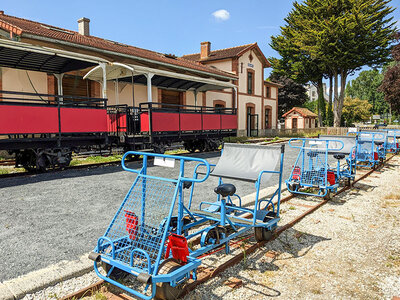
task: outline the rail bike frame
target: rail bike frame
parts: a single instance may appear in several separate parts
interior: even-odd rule
[[[178,233],[182,231],[184,211],[188,210],[184,207],[183,192],[184,183],[200,183],[206,180],[210,171],[210,166],[208,162],[202,159],[196,158],[130,151],[124,154],[122,161],[122,168],[137,175],[128,193],[103,236],[99,238],[95,249],[89,257],[94,260],[94,268],[97,275],[102,279],[142,299],[152,299],[155,295],[157,282],[169,282],[172,287],[190,278],[196,279],[196,269],[202,262],[193,255],[187,256],[187,262],[178,269],[168,274],[158,274],[160,262],[165,259],[166,249],[166,242],[171,230],[171,223],[175,206],[177,206],[178,215],[177,222]],[[166,178],[148,175],[147,171],[149,158],[179,161],[179,179]],[[109,277],[115,267],[136,277],[139,282],[145,283],[144,293],[135,290]],[[204,178],[185,177],[185,165],[189,162],[200,162],[206,167]],[[129,155],[136,155],[143,156],[143,167],[139,170],[128,168],[125,164],[125,158]],[[154,224],[150,224],[153,217],[147,214],[146,210],[151,209],[155,205],[160,205],[155,212],[164,209],[165,215],[161,215],[161,221],[158,228]],[[100,273],[97,264],[100,260],[112,266],[106,276]],[[110,238],[113,231],[120,233],[117,239]],[[169,187],[169,197],[162,197],[163,192],[166,193]],[[151,286],[151,295],[144,294]],[[137,219],[132,219],[134,214]]]
[[[343,148],[344,144],[341,140],[333,139],[322,140],[318,139],[294,138],[291,138],[288,143],[290,147],[300,149],[300,150],[288,180],[285,181],[289,192],[293,194],[300,194],[321,197],[325,197],[331,192],[336,192],[339,185],[338,176],[340,176],[340,163],[338,162],[335,168],[331,168],[328,163],[328,158],[329,152],[339,151]],[[342,147],[330,147],[330,143],[338,143]],[[303,191],[299,189],[316,189],[316,192]],[[293,144],[294,142],[301,142],[301,146]]]
[[[194,185],[192,186],[188,205],[188,213],[196,222],[182,228],[182,233],[193,227],[210,221],[214,224],[186,236],[188,239],[200,236],[200,243],[201,247],[192,253],[191,256],[197,257],[215,248],[225,244],[225,252],[229,254],[229,241],[251,229],[257,227],[262,227],[269,231],[275,230],[280,219],[279,214],[280,210],[281,190],[284,155],[284,144],[281,148],[279,164],[279,171],[271,170],[264,170],[259,173],[258,178],[254,181],[256,193],[255,196],[254,208],[245,207],[242,203],[241,197],[237,194],[225,198],[218,194],[215,202],[202,201],[199,205],[199,210],[192,211],[192,202],[194,191]],[[268,199],[260,199],[260,189],[263,176],[267,174],[278,174],[278,187]],[[233,233],[229,234],[222,232],[222,236],[217,240],[207,245],[207,236],[210,231],[220,228],[224,228],[227,226],[233,229]],[[214,175],[218,178],[218,185],[224,184],[224,179],[232,179],[241,181],[252,182],[251,180],[246,180],[236,177],[226,177]],[[201,163],[195,167],[193,178],[197,178],[198,174],[203,174],[197,170],[204,165]],[[215,164],[210,164],[211,167],[215,167]],[[267,209],[272,208],[272,211]]]
[[[387,134],[383,132],[358,131],[354,133],[357,137],[357,141],[356,158],[357,166],[362,167],[374,167],[384,160],[386,156],[387,138]]]
[[[387,146],[386,148],[387,152],[394,153],[398,153],[400,149],[399,145],[400,135],[400,130],[392,129],[388,129],[387,132]]]

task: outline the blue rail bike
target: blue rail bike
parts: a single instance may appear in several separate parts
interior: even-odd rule
[[[396,154],[400,151],[399,143],[400,139],[400,130],[392,129],[388,129],[387,132],[387,137],[388,135],[387,142],[387,152],[393,153]]]
[[[230,240],[253,228],[259,238],[266,239],[276,227],[279,220],[280,185],[270,199],[258,199],[261,182],[276,174],[280,184],[282,179],[284,148],[276,148],[247,145],[234,145],[226,144],[217,165],[212,165],[205,160],[197,158],[128,151],[123,157],[122,162],[123,169],[137,175],[130,189],[103,236],[98,239],[97,245],[89,257],[94,260],[94,269],[100,278],[142,299],[177,299],[181,293],[185,283],[190,279],[196,280],[197,269],[201,264],[201,256],[215,248],[223,246],[228,254]],[[222,182],[222,177],[247,180],[255,183],[256,194],[254,208],[231,204],[231,198],[237,193],[234,185]],[[214,190],[217,198],[216,202],[201,202],[198,209],[191,209],[196,191],[210,175],[220,177],[218,186]],[[152,158],[157,166],[172,167],[179,161],[179,176],[173,176],[172,172],[162,173],[169,175],[164,177],[149,175],[148,165]],[[138,170],[128,168],[124,162],[127,155],[143,155],[143,167]],[[184,166],[194,165],[195,171],[188,176]],[[188,247],[194,239],[200,239],[199,245]],[[125,275],[136,280],[117,280]],[[275,171],[274,167],[279,160],[279,170]]]
[[[385,158],[386,154],[386,150],[387,132],[373,132],[361,131],[355,133],[357,137],[357,143],[356,156],[357,166],[362,167],[366,167],[373,168],[380,164]]]
[[[317,139],[295,138],[289,140],[289,147],[300,149],[289,178],[285,181],[289,192],[293,194],[309,195],[313,196],[322,197],[326,199],[330,199],[331,193],[335,193],[339,185],[339,182],[336,177],[337,171],[337,164],[331,167],[329,164],[329,154],[338,152],[343,149],[344,145],[343,141],[336,139]]]
[[[344,181],[349,187],[354,179],[355,179],[357,163],[356,162],[357,136],[324,135],[319,135],[319,139],[324,140],[329,140],[333,139],[343,141],[343,149],[336,151],[329,151],[329,154],[333,156],[333,158],[337,160],[337,164],[336,168],[335,177],[337,181],[342,182]]]

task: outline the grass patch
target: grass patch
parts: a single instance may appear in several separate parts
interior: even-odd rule
[[[92,156],[85,158],[82,159],[78,158],[73,158],[70,164],[70,166],[74,166],[81,165],[99,163],[105,163],[110,162],[121,161],[123,155],[117,154],[113,155],[107,156]]]
[[[0,175],[3,175],[11,173],[10,172],[10,170],[9,169],[1,168],[0,169]]]
[[[397,192],[392,192],[384,197],[384,199],[393,200],[400,200],[400,194],[397,190]]]

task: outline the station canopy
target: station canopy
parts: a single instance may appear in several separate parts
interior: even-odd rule
[[[107,80],[116,80],[124,82],[132,82],[136,84],[147,84],[147,78],[148,74],[152,74],[151,85],[163,88],[181,90],[195,90],[199,92],[204,91],[230,88],[234,88],[237,86],[228,81],[219,80],[212,78],[208,78],[186,74],[148,67],[129,64],[115,63],[109,63],[106,67],[106,76]],[[98,65],[88,72],[84,77],[84,79],[89,79],[97,81],[102,81],[103,77],[103,69]]]
[[[107,61],[97,57],[45,47],[37,46],[9,40],[0,39],[0,67],[6,67],[27,70],[59,74],[73,71],[80,70],[98,65],[100,63],[106,63]]]

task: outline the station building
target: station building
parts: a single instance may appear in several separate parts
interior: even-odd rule
[[[211,51],[211,43],[207,42],[201,43],[201,53],[178,57],[174,55],[160,53],[100,38],[90,35],[90,20],[86,18],[78,20],[78,32],[8,15],[0,10],[0,38],[12,42],[73,52],[105,61],[98,66],[89,65],[81,70],[72,72],[66,69],[64,73],[55,75],[47,73],[45,66],[39,71],[18,70],[18,62],[36,61],[33,55],[25,56],[22,52],[19,61],[9,61],[6,49],[0,49],[0,59],[10,66],[0,68],[0,90],[90,97],[103,97],[108,99],[108,105],[125,105],[137,107],[142,103],[176,104],[194,107],[207,106],[215,108],[237,109],[238,121],[238,135],[254,136],[263,134],[265,130],[277,127],[278,84],[264,81],[264,69],[271,66],[256,43],[225,49]],[[105,79],[106,85],[100,83]]]

